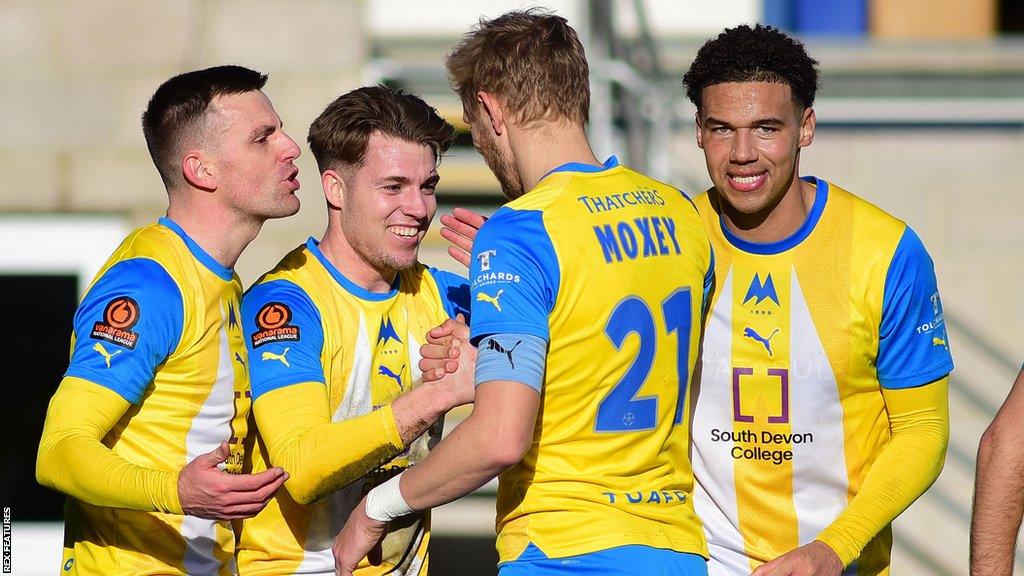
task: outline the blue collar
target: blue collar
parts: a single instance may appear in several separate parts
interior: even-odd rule
[[[306,243],[306,247],[318,260],[341,287],[353,295],[364,300],[373,301],[383,301],[393,297],[397,294],[399,288],[401,275],[397,273],[390,290],[385,293],[380,293],[372,292],[362,287],[345,277],[328,259],[322,252],[319,247],[319,241],[311,236]]]
[[[807,238],[815,228],[823,213],[827,201],[828,191],[828,183],[813,176],[800,177],[802,180],[816,185],[815,199],[811,209],[802,225],[788,237],[775,242],[763,243],[751,242],[738,237],[727,228],[724,219],[720,214],[720,227],[727,240],[735,247],[749,253],[760,255],[771,255],[778,254],[793,248]]]
[[[600,166],[577,162],[571,162],[558,166],[543,176],[545,177],[557,172],[573,172],[596,173],[620,166],[616,156],[612,155]]]
[[[224,266],[217,261],[211,256],[197,243],[175,222],[167,217],[161,217],[158,221],[159,224],[171,230],[182,239],[192,255],[196,259],[217,276],[222,279],[230,282],[234,277],[234,273],[232,269]]]

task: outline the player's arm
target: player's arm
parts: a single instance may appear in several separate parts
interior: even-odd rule
[[[339,574],[349,575],[385,533],[388,522],[417,510],[425,510],[457,499],[479,488],[509,467],[519,462],[531,445],[540,400],[539,387],[543,377],[546,342],[542,339],[522,334],[488,336],[485,340],[499,342],[499,346],[482,348],[478,356],[476,368],[478,384],[472,412],[420,463],[372,490],[358,505],[337,537],[333,549]],[[507,350],[518,342],[517,369],[506,368],[509,362],[501,350]],[[506,378],[494,379],[496,374],[503,374]],[[458,371],[441,380],[457,376]]]
[[[882,390],[890,420],[891,440],[875,460],[858,493],[843,512],[812,542],[760,566],[753,572],[753,576],[818,576],[837,576],[859,556],[865,545],[921,495],[937,478],[943,465],[948,437],[947,376],[937,381],[923,386],[907,389]]]
[[[1024,512],[1024,369],[1018,375],[1006,399],[993,420],[982,436],[978,450],[976,479],[970,538],[970,572],[972,576],[991,576],[1012,574],[1016,539]]]
[[[319,382],[306,382],[277,389],[260,396],[254,403],[255,418],[272,463],[289,471],[290,478],[285,486],[296,502],[309,504],[345,486],[399,454],[410,442],[421,435],[450,409],[472,400],[472,388],[454,380],[420,386],[397,398],[390,404],[367,414],[337,422],[331,422],[329,405],[324,384]]]
[[[849,565],[871,539],[928,489],[938,476],[943,466],[949,434],[949,424],[947,398],[948,376],[924,386],[906,389],[883,389],[883,395],[890,420],[891,439],[871,467],[859,492],[847,508],[818,538],[837,552],[845,565]]]
[[[193,515],[213,519],[232,519],[252,516],[262,508],[285,479],[279,468],[257,476],[224,474],[216,467],[229,456],[226,444],[193,460],[180,471],[154,470],[131,463],[103,444],[103,439],[133,404],[140,402],[156,368],[179,342],[181,326],[182,295],[164,270],[149,260],[129,260],[115,265],[94,285],[75,314],[75,340],[69,369],[49,405],[37,456],[36,475],[39,483],[87,503],[103,506]],[[137,320],[125,329],[133,346],[123,346],[103,337],[107,326],[122,315],[129,320],[134,313]]]
[[[284,486],[298,503],[309,504],[346,485],[399,454],[410,442],[421,435],[449,409],[472,400],[472,386],[459,379],[416,387],[390,404],[367,414],[332,423],[327,391],[328,381],[321,359],[323,336],[319,312],[302,289],[290,282],[274,281],[255,286],[243,299],[243,325],[247,335],[256,423],[271,463],[289,471],[289,480]],[[294,339],[275,340],[273,335],[264,334],[268,320],[274,313],[287,317],[286,326],[294,330]]]
[[[65,377],[49,404],[37,458],[36,477],[40,484],[94,505],[181,514],[182,510],[177,491],[177,472],[146,469],[129,463],[102,444],[101,440],[129,408],[130,403],[109,388],[76,377]]]
[[[479,348],[475,366],[476,396],[472,413],[420,463],[371,491],[349,518],[334,544],[336,566],[341,574],[349,574],[381,537],[388,521],[399,516],[449,502],[476,489],[522,458],[531,445],[544,377],[548,338],[548,316],[557,297],[560,276],[557,260],[538,212],[501,210],[480,231],[474,242],[470,276],[474,279],[472,309],[472,342]],[[516,271],[496,280],[485,271]],[[452,337],[443,327],[432,336]],[[448,323],[457,341],[459,326]],[[522,242],[523,236],[533,239],[529,245]]]

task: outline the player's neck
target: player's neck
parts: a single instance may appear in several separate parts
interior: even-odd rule
[[[212,258],[227,268],[233,268],[245,248],[254,240],[262,226],[262,222],[251,218],[241,218],[236,213],[218,207],[200,206],[193,202],[172,200],[167,211],[167,216],[173,221]]]
[[[379,270],[366,261],[353,247],[341,228],[340,224],[329,222],[327,228],[319,245],[321,253],[344,277],[367,291],[375,293],[386,293],[390,291],[397,274],[394,270]]]
[[[566,122],[546,122],[530,128],[510,128],[509,137],[515,164],[525,191],[529,191],[546,175],[559,166],[573,162],[598,166],[602,165],[592,150],[582,126]]]
[[[798,230],[804,223],[814,204],[817,188],[812,184],[794,177],[794,182],[777,203],[753,214],[746,214],[733,209],[723,201],[721,208],[724,222],[729,231],[742,240],[757,243],[773,243],[786,239]]]

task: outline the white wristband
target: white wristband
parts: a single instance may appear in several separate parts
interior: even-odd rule
[[[389,522],[397,518],[410,514],[414,511],[405,500],[400,490],[400,481],[404,472],[369,491],[366,498],[366,513],[369,518],[382,522]]]

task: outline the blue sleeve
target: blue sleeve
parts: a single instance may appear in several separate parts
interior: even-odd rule
[[[520,334],[494,334],[483,338],[480,342],[475,373],[475,384],[478,385],[493,381],[510,381],[522,383],[540,392],[543,384],[547,353],[547,341],[532,335]]]
[[[178,345],[182,334],[184,319],[183,297],[178,286],[167,271],[155,261],[147,258],[135,258],[122,261],[109,268],[94,284],[81,302],[74,319],[75,343],[66,375],[83,379],[107,387],[133,404],[139,403],[152,380],[156,369]]]
[[[532,335],[547,341],[549,337],[548,317],[556,299],[559,282],[559,269],[556,255],[539,211],[518,211],[502,208],[480,230],[474,242],[470,271],[472,302],[471,342],[475,345],[485,336],[498,333],[520,333]]]
[[[453,273],[434,268],[427,268],[428,271],[436,284],[448,317],[454,319],[459,312],[464,315],[468,324],[470,319],[470,291],[467,279],[463,277]]]
[[[945,324],[932,261],[918,236],[908,226],[897,247],[887,273],[884,290],[877,362],[878,380],[884,388],[908,388],[923,385],[947,375],[953,367]]]
[[[262,394],[285,386],[307,382],[326,383],[321,357],[323,345],[323,329],[319,312],[305,291],[292,282],[281,279],[254,285],[243,297],[242,308],[243,324],[248,352],[250,382],[254,401]]]

